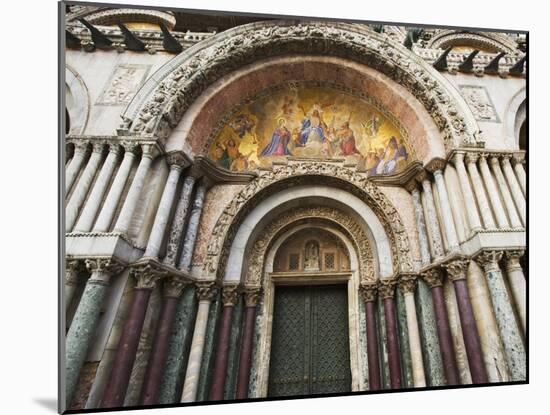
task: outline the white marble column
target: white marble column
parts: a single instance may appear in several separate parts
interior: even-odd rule
[[[513,157],[509,154],[503,154],[501,161],[504,175],[508,183],[513,198],[520,217],[523,224],[526,225],[526,201],[521,188],[515,175],[509,160]]]
[[[505,252],[506,260],[506,270],[510,286],[524,335],[526,332],[526,283],[525,276],[519,261],[524,254],[524,250],[513,250]]]
[[[512,302],[507,290],[502,273],[499,266],[499,262],[502,257],[502,251],[484,251],[475,259],[484,269],[491,297],[493,308],[504,347],[509,370],[513,381],[521,381],[526,380],[526,356],[525,349],[519,327],[518,327],[512,306]]]
[[[424,215],[421,199],[420,192],[416,184],[416,181],[413,181],[409,183],[408,187],[411,192],[414,206],[417,229],[421,258],[421,262],[423,267],[429,265],[431,261],[430,257],[429,244]]]
[[[431,185],[426,173],[423,172],[416,178],[421,182],[425,197],[427,214],[426,217],[431,239],[432,257],[435,259],[441,259],[444,255],[444,251],[442,239],[434,200]]]
[[[526,196],[526,188],[527,190],[526,181],[526,175],[525,170],[523,165],[525,157],[525,153],[515,153],[512,158],[512,162],[514,166],[514,170],[524,196]]]
[[[102,158],[104,143],[94,143],[92,153],[84,170],[75,186],[76,186],[69,200],[65,210],[66,216],[65,220],[66,228],[66,232],[70,232],[72,230],[78,216],[80,210],[95,176]]]
[[[426,382],[422,352],[422,348],[420,338],[420,332],[416,312],[416,308],[414,294],[416,286],[416,277],[412,275],[400,277],[399,286],[403,293],[405,304],[409,343],[413,377],[413,383],[415,387],[426,387]]]
[[[89,143],[87,142],[77,142],[74,146],[74,153],[66,169],[66,173],[65,188],[67,194],[69,192],[81,168],[84,161]]]
[[[441,211],[443,226],[448,246],[448,251],[452,252],[458,249],[459,243],[456,229],[453,217],[446,186],[442,171],[445,165],[445,161],[441,159],[433,159],[426,168],[433,173],[437,189]]]
[[[135,152],[137,148],[137,144],[127,142],[123,142],[122,145],[125,151],[123,159],[108,193],[103,206],[95,223],[93,230],[97,232],[108,232],[121,196],[125,186],[135,158]]]
[[[117,162],[120,151],[120,147],[118,143],[112,143],[107,157],[103,165],[82,212],[75,226],[74,230],[77,232],[89,232],[91,229],[104,195],[106,191]]]
[[[482,225],[477,206],[464,163],[464,152],[456,152],[453,157],[453,162],[459,178],[461,188],[464,198],[465,206],[471,233],[473,233],[482,229]]]
[[[188,224],[178,268],[187,272],[190,269],[194,246],[198,231],[199,224],[206,191],[206,184],[203,182],[198,186],[189,219]]]
[[[166,159],[170,167],[169,173],[159,205],[156,214],[144,255],[146,257],[158,258],[159,251],[164,237],[177,186],[182,170],[188,163],[182,152],[172,152],[167,154]]]
[[[479,164],[484,183],[487,190],[496,219],[499,228],[504,229],[509,228],[509,223],[503,206],[500,199],[498,190],[494,182],[493,177],[487,163],[487,154],[480,154],[479,159]]]
[[[482,217],[485,229],[495,229],[496,225],[494,220],[492,214],[486,194],[485,189],[477,168],[477,161],[479,157],[479,153],[466,153],[465,159],[472,182],[472,184]]]
[[[517,212],[508,187],[503,175],[500,165],[499,156],[491,156],[490,160],[491,168],[493,172],[500,190],[508,216],[512,228],[517,229],[523,228],[521,221]]]
[[[142,147],[142,157],[135,175],[123,205],[117,221],[114,227],[114,231],[123,233],[127,232],[143,187],[153,159],[155,154],[155,149],[153,145],[145,144]]]
[[[216,293],[215,282],[199,282],[196,289],[197,297],[199,302],[193,335],[181,398],[181,402],[194,402],[196,399],[205,340],[209,311],[211,303]]]

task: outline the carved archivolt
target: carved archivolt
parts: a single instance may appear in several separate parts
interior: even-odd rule
[[[121,129],[143,134],[153,134],[159,137],[167,137],[196,98],[211,84],[232,71],[261,59],[288,54],[328,55],[342,57],[365,64],[383,73],[410,91],[426,108],[443,134],[447,149],[463,145],[478,145],[478,126],[458,93],[447,86],[447,81],[430,66],[416,57],[408,50],[387,37],[357,25],[340,23],[336,26],[329,22],[309,22],[300,23],[279,21],[247,25],[229,30],[213,37],[203,44],[182,54],[178,61],[169,63],[174,69],[156,86],[145,84],[139,97],[127,107]]]
[[[203,268],[205,278],[222,278],[230,246],[241,223],[249,212],[266,196],[274,193],[280,189],[310,182],[317,177],[321,177],[324,184],[337,186],[345,189],[362,200],[372,209],[379,219],[390,241],[394,270],[400,270],[406,272],[413,270],[409,247],[409,241],[402,221],[397,211],[384,194],[366,176],[351,169],[331,162],[302,162],[298,161],[283,165],[274,165],[272,171],[261,171],[258,177],[252,181],[234,197],[221,214],[213,229],[207,248],[206,256]]]
[[[255,242],[249,256],[249,261],[246,269],[245,282],[246,286],[257,286],[261,284],[261,279],[263,274],[265,257],[268,249],[272,243],[282,232],[286,228],[297,225],[301,222],[307,219],[320,219],[339,225],[339,229],[349,236],[352,240],[358,253],[361,282],[367,282],[376,280],[373,255],[368,238],[364,230],[352,217],[337,209],[326,207],[306,207],[308,208],[293,209],[282,214],[269,224],[266,228],[262,230],[261,235]]]
[[[503,34],[487,32],[481,33],[462,32],[453,30],[440,30],[429,40],[427,47],[436,49],[439,48],[443,49],[455,45],[466,45],[482,49],[486,49],[492,52],[500,52],[511,53],[518,52],[517,47],[514,41]]]

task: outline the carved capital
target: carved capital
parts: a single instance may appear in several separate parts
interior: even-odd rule
[[[156,146],[156,145],[148,143],[142,143],[141,145],[142,153],[142,157],[145,157],[153,159],[158,155],[158,150]]]
[[[443,275],[440,269],[438,268],[431,268],[421,274],[423,278],[430,288],[433,288],[438,287],[443,285]]]
[[[472,164],[470,163],[476,164],[479,158],[479,153],[475,152],[468,152],[467,154],[466,152],[465,160],[467,164]]]
[[[425,170],[423,170],[416,175],[415,179],[421,184],[426,180],[430,180],[428,178],[428,176]]]
[[[444,167],[445,169],[446,162],[444,159],[440,158],[433,158],[425,167],[425,169],[432,173],[432,174],[438,171],[443,171]]]
[[[522,153],[514,153],[512,156],[512,162],[514,166],[519,163],[519,164],[523,164],[525,161],[525,153],[521,152]]]
[[[136,153],[139,146],[139,145],[137,142],[133,141],[125,141],[127,140],[119,142],[121,143],[119,144],[124,148],[125,152],[133,153],[134,154]]]
[[[92,274],[90,279],[99,281],[108,282],[110,279],[110,277],[119,273],[125,268],[125,264],[116,259],[112,257],[102,257],[98,258],[89,258],[85,259],[85,265],[88,271]]]
[[[410,293],[414,294],[416,288],[417,282],[417,276],[412,274],[405,274],[399,277],[399,287],[404,294],[406,293]]]
[[[395,290],[397,283],[397,279],[393,277],[391,278],[383,279],[379,280],[378,288],[378,292],[380,296],[382,299],[393,298],[395,295]]]
[[[121,151],[121,147],[119,143],[112,142],[114,143],[108,143],[109,147],[109,153],[111,153],[117,156],[119,155]]]
[[[375,282],[369,282],[367,283],[362,283],[359,288],[361,296],[363,297],[364,302],[372,302],[376,301],[378,290],[378,284]]]
[[[152,290],[155,286],[158,280],[165,277],[167,275],[167,271],[162,270],[150,263],[147,264],[139,265],[132,268],[130,272],[131,276],[136,279],[136,289],[145,289]]]
[[[489,159],[490,164],[494,166],[499,166],[500,164],[499,155],[496,155],[494,154],[490,156]]]
[[[478,153],[480,166],[482,164],[487,164],[487,159],[489,155],[486,153]]]
[[[485,251],[476,257],[476,262],[486,271],[484,272],[498,271],[500,270],[499,266],[499,262],[503,255],[503,251]]]
[[[415,192],[413,191],[418,191],[418,184],[416,180],[414,179],[411,180],[405,184],[405,188],[411,193]]]
[[[237,303],[239,296],[239,289],[238,284],[229,284],[223,286],[222,297],[223,305],[227,307],[228,306],[235,306]]]
[[[66,263],[65,280],[65,284],[75,286],[81,284],[81,279],[79,275],[81,271],[85,269],[82,260],[67,260]]]
[[[246,287],[244,290],[244,298],[246,307],[255,307],[258,303],[260,299],[261,289],[260,287]]]
[[[457,259],[442,265],[447,271],[448,278],[452,281],[463,280],[467,279],[467,272],[469,260],[465,259]]]
[[[74,147],[74,152],[77,153],[86,153],[89,147],[89,142],[87,141],[79,140],[77,141],[73,141]]]
[[[525,252],[524,250],[511,250],[505,252],[506,263],[506,267],[507,271],[520,270],[522,271],[522,266],[521,268],[520,260],[523,256]]]
[[[190,282],[179,277],[173,276],[164,280],[163,291],[164,297],[170,297],[179,298],[185,289],[190,283]]]
[[[452,159],[453,165],[454,163],[455,167],[460,164],[463,164],[465,160],[466,153],[463,151],[456,151],[453,155]]]
[[[217,289],[216,283],[213,281],[201,281],[196,283],[196,293],[198,301],[212,301],[216,295]]]
[[[102,154],[105,146],[105,142],[101,141],[99,142],[93,142],[92,147],[92,153],[95,153]]]
[[[186,167],[190,164],[188,157],[181,151],[171,151],[173,152],[168,152],[166,155],[166,160],[172,169],[180,169],[180,170]]]

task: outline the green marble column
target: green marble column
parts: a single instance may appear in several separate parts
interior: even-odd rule
[[[101,308],[108,289],[110,277],[114,274],[116,274],[122,270],[123,265],[109,258],[86,259],[86,266],[91,273],[91,276],[86,285],[66,338],[66,402],[68,407],[71,403],[76,387],[81,369],[85,361],[89,346],[94,335],[99,320]]]
[[[484,269],[499,330],[503,342],[508,365],[513,381],[522,381],[526,380],[526,353],[521,334],[520,328],[516,319],[512,305],[512,300],[505,284],[504,278],[499,266],[499,262],[503,253],[500,251],[485,251],[475,259]]]
[[[387,343],[386,337],[385,322],[384,309],[383,300],[379,297],[377,300],[377,315],[378,331],[379,335],[378,337],[379,345],[380,365],[381,373],[382,389],[391,389],[389,367],[387,349],[386,345]]]
[[[206,333],[201,366],[198,384],[198,388],[195,401],[199,402],[208,400],[215,359],[215,348],[218,331],[217,328],[221,313],[222,305],[221,296],[221,292],[218,292],[215,298],[212,302],[209,311]]]
[[[229,347],[227,372],[225,384],[224,397],[225,400],[230,400],[235,399],[236,388],[239,360],[240,344],[242,328],[243,302],[241,298],[239,298],[233,311],[233,315],[230,340]]]
[[[186,371],[188,357],[195,324],[197,307],[197,299],[195,293],[195,286],[191,284],[184,291],[179,300],[170,343],[169,350],[160,391],[159,404],[165,404],[176,403],[180,401],[181,392]]]
[[[402,291],[398,289],[395,296],[399,334],[399,341],[401,358],[402,378],[403,381],[402,388],[410,388],[414,387],[412,367],[412,362],[410,352],[410,347],[408,331],[407,318],[404,297]]]
[[[423,351],[423,360],[425,367],[426,382],[428,386],[441,386],[446,385],[441,355],[432,300],[430,289],[422,278],[419,278],[417,283],[416,298],[416,302],[422,347]]]

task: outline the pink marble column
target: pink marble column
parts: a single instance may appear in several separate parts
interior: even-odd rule
[[[401,372],[400,353],[398,339],[398,330],[395,301],[395,291],[397,280],[393,278],[380,280],[378,289],[379,293],[383,300],[386,330],[386,335],[390,376],[391,389],[397,389],[401,388]]]
[[[363,298],[365,304],[366,324],[367,348],[367,354],[369,378],[369,391],[377,390],[381,389],[381,379],[378,346],[378,339],[376,323],[376,317],[375,312],[376,308],[377,286],[376,282],[368,284],[362,284],[360,288],[360,292]]]

